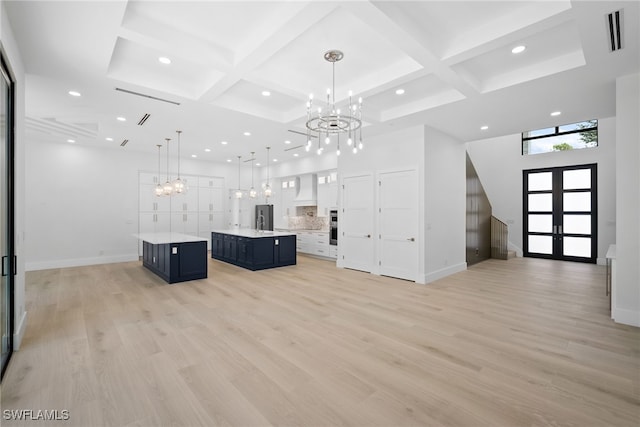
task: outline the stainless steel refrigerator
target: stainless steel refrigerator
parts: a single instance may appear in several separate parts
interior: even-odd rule
[[[273,204],[267,204],[265,205],[255,205],[255,224],[257,230],[266,230],[273,231],[274,228],[273,223]]]

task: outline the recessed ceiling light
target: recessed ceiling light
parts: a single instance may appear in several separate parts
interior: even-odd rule
[[[109,137],[104,138],[107,140],[105,141],[113,141],[113,138]]]
[[[232,160],[230,159],[225,160],[230,163]]]
[[[226,141],[221,141],[222,146],[223,145],[227,145],[229,143]]]
[[[245,132],[244,133],[245,136],[250,136],[251,134],[251,133],[247,131]]]
[[[261,164],[260,163],[256,163],[256,166],[260,166]]]
[[[160,63],[168,65],[169,64],[171,64],[171,60],[169,58],[165,57],[159,57],[158,60]]]
[[[300,155],[298,153],[294,153],[294,157],[298,157]]]
[[[118,122],[119,121],[123,121],[122,122],[126,121],[126,118],[121,116],[119,117],[117,117]]]
[[[403,89],[398,89],[394,92],[398,95],[401,95],[405,93],[405,90]]]
[[[204,151],[207,152],[211,152],[211,149],[207,148],[205,148]]]
[[[518,54],[523,52],[526,50],[526,46],[522,45],[518,45],[520,46],[517,46],[512,49],[512,53],[514,54]]]
[[[67,139],[67,142],[70,143],[74,143],[77,142],[73,139]]]
[[[479,129],[483,130],[487,130],[488,128],[488,126],[484,125],[486,126],[483,126]]]
[[[265,90],[266,91],[262,91],[262,95],[266,97],[268,97],[272,94],[270,92]]]
[[[289,140],[285,140],[284,142],[285,144],[289,144],[292,142]]]
[[[274,162],[278,162],[278,159],[274,158],[273,161]]]
[[[81,95],[81,93],[76,91],[71,90],[67,93],[70,95],[76,97],[80,97]]]
[[[196,154],[192,154],[191,157],[193,158],[197,158],[197,155]]]
[[[555,111],[550,114],[552,116],[557,116],[561,115],[561,112],[559,111]]]

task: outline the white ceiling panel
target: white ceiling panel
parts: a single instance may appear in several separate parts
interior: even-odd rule
[[[173,59],[171,64],[167,65],[160,63],[158,59],[164,52],[149,48],[125,39],[118,38],[114,48],[111,62],[107,73],[108,77],[140,86],[163,91],[175,95],[191,99],[195,99],[202,95],[206,90],[223,76],[222,72],[183,60]]]
[[[490,91],[525,82],[585,65],[578,28],[574,23],[565,23],[548,30],[520,40],[516,43],[499,47],[488,52],[453,66],[454,71],[474,79],[480,86],[482,92]],[[517,54],[510,52],[515,45],[521,45],[527,47],[524,52]]]

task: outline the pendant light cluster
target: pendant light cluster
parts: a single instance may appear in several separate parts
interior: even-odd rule
[[[173,181],[170,179],[169,164],[170,153],[169,148],[170,138],[165,138],[167,150],[166,161],[166,180],[164,184],[160,184],[161,168],[161,144],[157,144],[158,150],[158,183],[154,189],[154,194],[159,197],[179,195],[186,193],[188,189],[186,181],[181,179],[180,172],[180,136],[182,132],[181,130],[177,130],[178,138],[178,157],[177,178]]]
[[[246,196],[252,199],[258,198],[258,192],[255,188],[254,183],[254,170],[255,152],[251,152],[251,157],[249,160],[245,160],[245,163],[251,161],[251,186],[249,191],[243,191],[241,187],[241,174],[242,156],[238,155],[238,187],[234,194],[235,198],[240,199]],[[269,152],[271,147],[266,147],[267,151],[267,179],[266,183],[262,185],[262,194],[267,199],[272,196],[272,190],[270,185],[269,166]]]

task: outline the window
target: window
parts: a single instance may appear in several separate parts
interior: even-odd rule
[[[598,146],[598,123],[596,119],[587,121],[564,125],[554,127],[529,131],[522,133],[522,154],[524,155],[544,153],[596,147]]]

